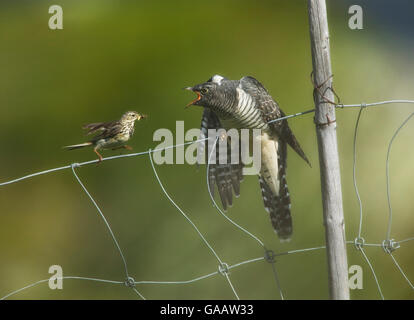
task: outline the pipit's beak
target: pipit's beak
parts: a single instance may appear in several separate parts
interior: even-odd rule
[[[139,121],[140,119],[144,119],[148,118],[148,115],[142,114],[141,113]]]
[[[188,104],[187,104],[185,108],[187,108],[195,103],[201,99],[201,95],[200,92],[196,91],[193,90],[193,87],[187,87],[183,89],[187,90],[192,91],[196,93],[197,94],[197,98],[192,101]]]

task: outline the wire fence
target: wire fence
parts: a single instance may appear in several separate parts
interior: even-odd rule
[[[2,187],[38,176],[64,170],[71,170],[75,179],[91,201],[105,225],[120,256],[125,277],[121,280],[113,280],[74,276],[63,276],[57,279],[65,279],[89,281],[124,286],[130,289],[141,299],[146,299],[138,287],[143,284],[160,285],[168,285],[189,284],[207,279],[216,276],[221,276],[229,287],[235,299],[243,298],[238,291],[231,280],[230,271],[244,265],[248,265],[258,262],[270,263],[279,295],[282,301],[285,297],[285,293],[281,286],[278,275],[275,258],[287,255],[309,252],[326,248],[326,246],[322,246],[298,249],[284,252],[275,252],[267,248],[261,239],[237,223],[225,214],[217,204],[214,198],[208,182],[208,172],[212,153],[216,147],[217,139],[207,161],[207,186],[210,198],[217,212],[228,222],[258,244],[263,250],[263,256],[245,260],[229,266],[223,258],[219,256],[213,245],[191,219],[174,201],[165,188],[158,174],[152,158],[153,153],[205,141],[211,138],[204,138],[163,148],[103,158],[102,161],[116,160],[122,158],[148,155],[150,164],[156,179],[164,195],[186,220],[209,251],[217,260],[218,268],[210,273],[186,280],[178,281],[152,281],[142,280],[136,281],[130,274],[127,261],[117,239],[101,209],[80,178],[76,169],[99,162],[97,159],[80,163],[76,163],[31,174],[12,180],[0,183],[0,187]],[[414,112],[409,115],[396,130],[391,139],[388,146],[386,161],[386,182],[388,207],[389,211],[387,229],[383,243],[367,243],[362,235],[363,215],[363,209],[356,178],[357,150],[357,136],[363,110],[368,107],[378,106],[388,104],[414,104],[414,100],[391,100],[371,103],[351,104],[334,104],[336,108],[360,108],[357,118],[354,131],[353,148],[353,183],[359,206],[359,223],[358,232],[354,240],[347,240],[346,244],[352,246],[361,253],[363,259],[367,264],[375,281],[380,298],[384,300],[384,295],[373,265],[365,251],[366,247],[382,247],[385,253],[389,255],[396,268],[410,287],[414,290],[414,286],[392,253],[402,245],[414,241],[414,237],[400,240],[391,239],[391,235],[393,214],[390,193],[390,181],[389,164],[392,144],[399,133],[414,115]],[[0,300],[10,298],[27,289],[49,282],[49,278],[34,282],[26,286],[4,295]],[[301,116],[316,111],[312,109],[306,111],[286,116],[269,122],[274,122]]]

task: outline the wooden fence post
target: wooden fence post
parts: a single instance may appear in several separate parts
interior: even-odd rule
[[[334,93],[328,88],[332,88],[332,79],[330,55],[329,33],[325,0],[308,0],[308,10],[313,68],[313,77],[316,88],[314,92],[315,111],[315,121],[318,145],[324,222],[325,227],[329,280],[329,289],[331,299],[349,300],[347,255],[345,237],[345,228],[343,211],[339,159],[337,145],[335,107],[331,102],[335,100]]]

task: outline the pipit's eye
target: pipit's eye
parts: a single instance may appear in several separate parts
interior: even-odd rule
[[[199,91],[203,94],[205,94],[209,91],[208,90],[207,88],[203,88]]]

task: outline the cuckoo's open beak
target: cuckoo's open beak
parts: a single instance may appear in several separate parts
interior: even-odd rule
[[[196,93],[197,95],[196,99],[195,99],[188,104],[187,104],[186,108],[194,104],[201,99],[201,95],[200,92],[196,91],[193,90],[193,87],[187,87],[183,89],[187,90],[192,91]]]

